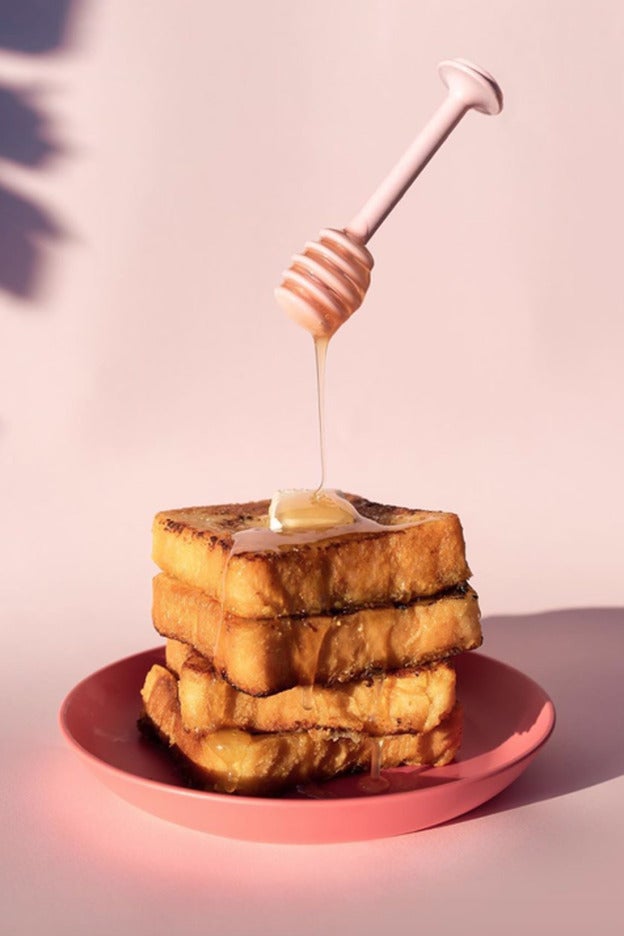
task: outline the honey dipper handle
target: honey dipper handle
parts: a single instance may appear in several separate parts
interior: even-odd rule
[[[468,110],[475,109],[482,113],[497,114],[502,108],[502,92],[492,76],[483,70],[462,60],[443,61],[437,68],[448,90],[446,98],[398,162],[357,214],[345,228],[346,232],[365,244],[369,240]]]

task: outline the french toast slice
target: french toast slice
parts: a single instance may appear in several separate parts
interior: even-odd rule
[[[162,573],[155,577],[153,584],[153,624],[160,635],[189,644],[212,663],[216,671],[235,687],[253,695],[264,695],[297,686],[318,683],[328,685],[364,678],[375,673],[418,667],[480,646],[482,639],[477,595],[470,586],[462,585],[434,598],[420,599],[407,605],[369,608],[338,614],[307,617],[282,617],[270,619],[249,619],[222,612],[218,602],[199,590]]]
[[[331,687],[317,685],[301,686],[259,698],[237,690],[216,673],[210,662],[185,644],[169,640],[166,649],[166,665],[178,677],[178,694],[182,724],[188,730],[207,732],[227,728],[236,728],[253,732],[297,731],[314,728],[322,728],[364,732],[374,736],[399,733],[429,731],[449,715],[455,703],[455,673],[453,667],[445,662],[430,665],[418,670],[401,670]]]
[[[144,711],[140,724],[143,730],[153,730],[183,764],[195,785],[210,790],[248,795],[271,795],[307,781],[328,779],[344,773],[366,769],[370,764],[372,743],[380,746],[380,768],[396,767],[404,764],[440,766],[452,760],[460,746],[462,722],[461,710],[458,704],[444,721],[430,732],[389,735],[374,740],[365,734],[356,732],[343,733],[320,729],[306,731],[252,734],[241,730],[224,730],[203,734],[187,731],[182,727],[175,675],[157,663],[148,672],[142,691]]]
[[[284,534],[268,532],[269,500],[241,504],[168,510],[156,514],[153,526],[153,559],[162,571],[218,600],[228,612],[247,619],[321,613],[398,602],[408,602],[417,597],[432,596],[467,580],[471,574],[466,561],[463,533],[459,518],[453,513],[409,509],[375,503],[358,496],[346,495],[366,523],[314,533]],[[265,531],[264,537],[246,539],[239,534],[253,530]]]

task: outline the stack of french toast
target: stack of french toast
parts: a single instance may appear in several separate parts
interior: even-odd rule
[[[363,773],[406,765],[444,765],[454,758],[461,742],[462,710],[457,697],[453,655],[478,647],[482,640],[477,596],[470,586],[462,528],[456,514],[391,507],[346,494],[362,520],[351,527],[300,535],[269,533],[269,501],[165,511],[156,516],[153,529],[153,558],[161,571],[154,580],[153,624],[167,640],[165,665],[152,665],[143,685],[141,728],[164,742],[192,784],[209,790],[250,795],[271,795],[347,773]]]

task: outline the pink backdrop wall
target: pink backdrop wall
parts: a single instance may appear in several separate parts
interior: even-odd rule
[[[318,467],[311,341],[278,312],[271,294],[289,257],[323,226],[345,224],[443,97],[435,66],[443,57],[464,56],[491,70],[505,91],[506,107],[500,118],[469,115],[370,245],[376,260],[372,289],[364,307],[335,339],[327,365],[329,483],[393,503],[457,510],[464,523],[470,560],[485,614],[622,604],[622,341],[624,337],[621,244],[623,139],[621,57],[624,10],[614,2],[382,2],[152,3],[76,3],[65,45],[36,57],[9,50],[0,52],[2,82],[32,92],[48,119],[40,133],[59,143],[57,156],[36,166],[0,161],[0,183],[34,201],[55,223],[58,234],[34,235],[37,260],[26,289],[0,291],[3,360],[0,378],[3,588],[17,633],[35,628],[44,647],[62,640],[69,658],[77,640],[97,664],[155,642],[149,623],[150,523],[158,508],[269,496],[278,487],[315,485]]]

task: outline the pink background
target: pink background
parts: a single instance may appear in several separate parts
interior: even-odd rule
[[[344,225],[442,100],[437,61],[462,55],[493,72],[507,100],[500,118],[469,114],[370,244],[376,263],[370,297],[332,344],[327,362],[329,484],[388,502],[458,511],[486,621],[486,650],[557,686],[565,712],[577,722],[583,711],[571,690],[597,642],[602,666],[622,660],[623,391],[622,170],[624,163],[622,58],[624,8],[612,2],[438,2],[180,0],[176,3],[75,0],[63,41],[41,55],[0,48],[0,83],[29,92],[47,118],[40,131],[57,153],[37,164],[1,159],[0,185],[36,203],[58,231],[32,240],[35,261],[23,289],[0,289],[0,426],[2,510],[2,623],[8,669],[2,690],[15,712],[8,786],[19,793],[5,817],[20,858],[10,867],[24,900],[11,904],[19,925],[34,911],[28,896],[33,883],[58,895],[72,893],[76,879],[99,920],[145,922],[132,903],[142,876],[151,882],[143,896],[167,918],[154,893],[210,883],[213,847],[221,865],[219,932],[247,931],[227,914],[239,866],[256,875],[257,848],[197,838],[105,798],[61,747],[53,720],[61,697],[78,679],[107,662],[156,643],[149,620],[151,519],[161,508],[266,497],[279,487],[315,485],[319,474],[311,341],[277,310],[271,293],[292,253],[323,226]],[[384,923],[370,903],[390,892],[397,922],[428,919],[405,896],[425,888],[433,917],[449,912],[442,881],[452,872],[464,908],[499,888],[506,860],[509,903],[523,905],[527,885],[544,904],[570,888],[577,895],[601,895],[622,830],[622,762],[616,759],[605,773],[557,786],[542,775],[504,808],[418,838],[332,851],[328,909],[348,895],[361,926]],[[272,849],[253,886],[245,885],[251,921],[268,897],[268,880],[319,869]],[[133,871],[115,912],[76,857],[73,823],[80,827],[80,853],[99,851],[98,875],[117,889],[117,873]],[[601,761],[619,727],[606,722],[591,755]],[[558,757],[577,762],[579,737],[560,733]],[[177,850],[194,856],[193,874],[173,871],[168,856]],[[53,877],[47,886],[32,859],[37,838]],[[589,875],[573,844],[603,856]],[[282,920],[309,932],[295,900]],[[51,784],[33,794],[33,769]],[[587,681],[585,692],[611,691]]]

